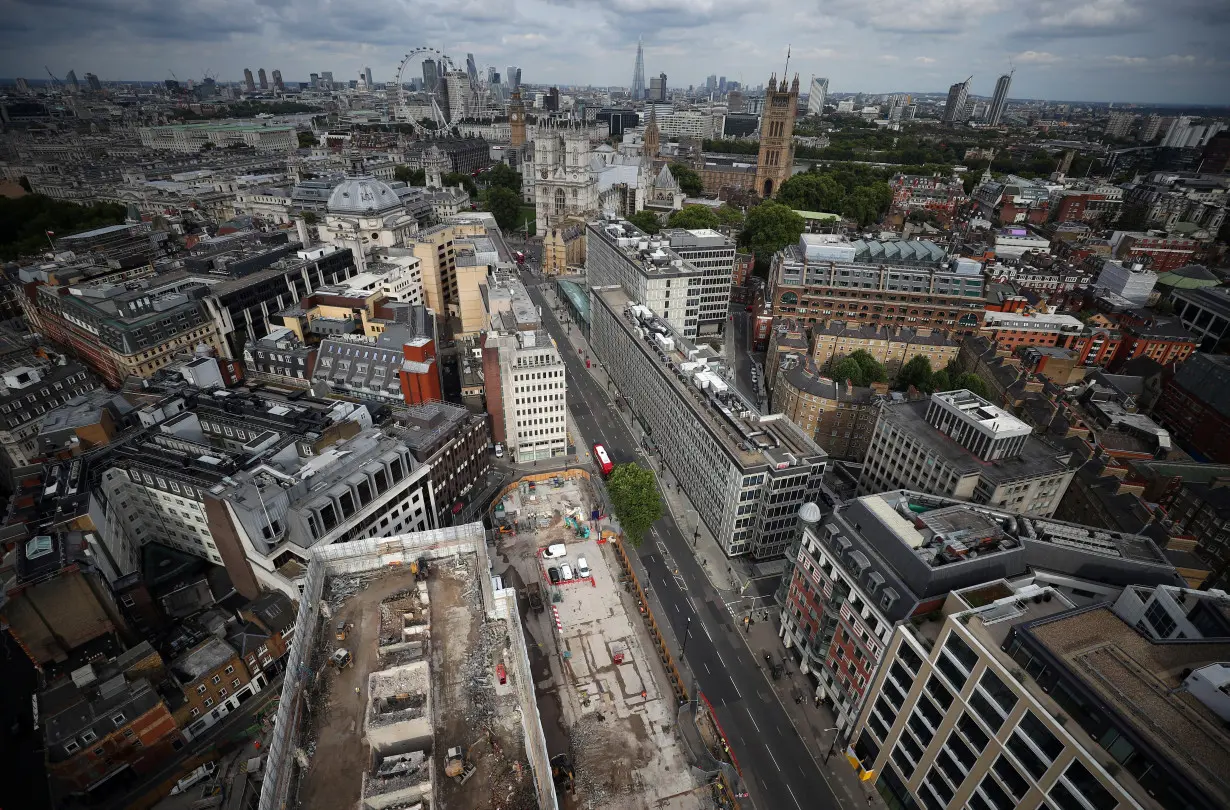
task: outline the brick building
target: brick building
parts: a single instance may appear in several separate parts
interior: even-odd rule
[[[1122,337],[1109,365],[1112,370],[1116,371],[1126,362],[1141,357],[1147,357],[1164,366],[1183,362],[1196,350],[1197,341],[1179,322],[1157,322],[1147,325],[1125,325],[1122,330]]]
[[[860,462],[865,455],[876,423],[879,399],[887,393],[887,386],[882,384],[869,388],[855,387],[847,381],[836,381],[821,375],[816,364],[810,359],[791,357],[784,360],[778,371],[772,394],[772,409],[783,414],[797,425],[834,459]]]
[[[1230,463],[1230,356],[1196,353],[1179,367],[1174,376],[1166,382],[1154,411],[1154,416],[1171,431],[1183,446],[1204,459],[1219,463]]]
[[[182,699],[173,709],[173,717],[189,740],[199,735],[268,684],[269,678],[262,672],[251,675],[236,649],[222,639],[210,638],[182,655],[170,664],[169,671],[176,685],[182,691]]]

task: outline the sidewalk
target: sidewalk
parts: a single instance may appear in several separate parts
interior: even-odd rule
[[[780,621],[775,610],[770,610],[769,620],[758,620],[745,632],[741,630],[738,634],[760,664],[761,675],[786,710],[787,715],[810,753],[844,807],[856,808],[868,807],[887,810],[887,806],[872,783],[863,783],[843,755],[840,740],[826,764],[824,760],[836,738],[836,721],[828,705],[814,701],[815,685],[811,677],[799,671],[793,652],[785,649],[779,636]],[[764,665],[765,652],[770,654],[774,663],[785,663],[785,672],[775,681]]]

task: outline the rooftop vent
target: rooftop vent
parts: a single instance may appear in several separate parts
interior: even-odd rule
[[[48,535],[39,535],[26,542],[26,557],[28,560],[44,556],[51,553],[53,548],[53,544],[52,537]]]

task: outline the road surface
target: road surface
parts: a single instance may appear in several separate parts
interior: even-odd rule
[[[836,810],[841,807],[824,774],[815,763],[762,674],[759,661],[737,636],[739,632],[721,594],[712,587],[690,550],[689,543],[668,511],[650,530],[649,536],[638,552],[666,616],[657,617],[669,621],[684,648],[685,657],[702,690],[712,705],[746,782],[751,799],[759,810]],[[569,406],[577,429],[586,443],[602,442],[616,464],[642,460],[632,435],[584,365],[584,358],[571,349],[564,332],[537,286],[541,278],[522,274],[532,300],[541,307],[544,328],[555,338],[565,359]],[[782,656],[773,650],[776,661]]]

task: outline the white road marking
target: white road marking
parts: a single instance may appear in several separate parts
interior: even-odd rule
[[[756,722],[754,717],[748,708],[745,705],[745,710],[748,714],[752,722],[758,733],[760,732],[759,726]]]
[[[710,642],[712,643],[713,641],[712,637],[709,632],[707,628],[703,622],[701,622],[701,626]]]
[[[706,662],[705,661],[704,666],[705,668],[707,673],[711,675],[712,674]]]
[[[788,790],[797,807],[802,810],[801,806],[797,799],[794,795],[792,789],[789,784],[787,784]]]
[[[781,769],[774,756],[771,749],[766,745],[766,750],[780,773]],[[793,798],[793,793],[792,796]],[[797,804],[797,799],[796,802]]]

